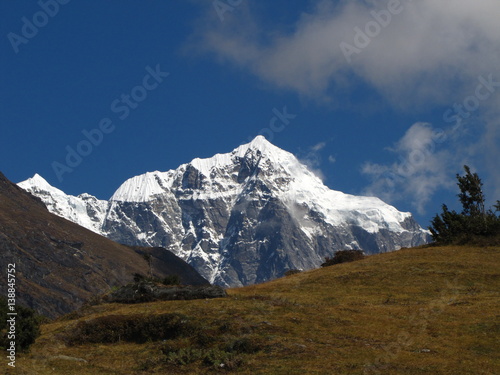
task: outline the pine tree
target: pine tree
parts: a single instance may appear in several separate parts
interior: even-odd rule
[[[464,168],[466,173],[465,176],[455,175],[458,181],[457,184],[461,191],[458,195],[463,208],[462,214],[474,217],[481,216],[485,217],[485,197],[482,188],[483,184],[477,173],[471,173],[469,166],[465,165]]]
[[[443,204],[441,214],[434,217],[429,228],[433,238],[436,243],[469,242],[475,237],[480,236],[500,236],[500,218],[494,213],[500,211],[500,200],[493,206],[496,211],[490,210],[486,211],[485,206],[485,196],[482,190],[483,184],[477,173],[472,173],[466,164],[464,167],[465,172],[465,176],[456,175],[457,180],[457,184],[460,190],[458,197],[462,205],[462,212],[458,214],[455,210],[450,211],[447,206]]]
[[[500,200],[497,200],[496,204],[493,206],[495,208],[495,212],[500,212]]]

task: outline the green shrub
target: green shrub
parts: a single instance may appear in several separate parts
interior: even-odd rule
[[[248,337],[239,338],[234,340],[230,342],[226,345],[225,350],[230,353],[241,353],[252,354],[257,352],[261,350],[261,345],[254,340]]]
[[[171,339],[191,335],[196,332],[196,327],[191,323],[187,317],[181,314],[173,314],[151,315],[153,316],[139,315],[111,315],[97,318],[87,321],[81,321],[77,325],[65,338],[68,345],[78,345],[88,343],[113,343],[124,341],[138,343]]]
[[[145,276],[139,273],[135,273],[134,272],[133,277],[134,282],[138,283],[139,282],[143,281],[147,278]]]
[[[301,270],[293,269],[291,270],[289,270],[284,273],[284,276],[289,276],[303,272]]]
[[[139,283],[145,281],[157,283],[161,283],[168,286],[171,285],[179,285],[181,284],[181,280],[180,276],[176,274],[168,275],[162,279],[161,279],[157,277],[149,276],[145,276],[139,273],[134,273],[133,275],[133,279],[135,283]]]
[[[169,364],[180,366],[185,366],[195,362],[200,362],[204,365],[216,369],[225,369],[230,370],[234,369],[240,365],[242,361],[232,353],[216,348],[211,348],[207,349],[203,348],[182,348],[177,351],[168,353],[165,360]]]
[[[204,350],[195,348],[182,348],[177,351],[171,352],[166,355],[166,360],[168,363],[182,366],[198,361],[202,359],[204,355]]]
[[[321,267],[325,267],[330,266],[337,264],[355,261],[363,259],[365,256],[361,250],[340,250],[335,253],[333,258],[327,257]]]
[[[94,294],[96,295],[93,295],[88,299],[85,301],[84,306],[96,306],[102,304],[103,300],[103,296],[98,294]]]
[[[0,324],[0,348],[3,350],[7,349],[10,345],[11,340],[16,342],[16,351],[21,352],[26,352],[40,334],[40,325],[43,319],[43,317],[36,314],[34,310],[19,305],[15,306],[15,311],[17,314],[15,317],[15,339],[9,338],[8,333],[9,326],[7,321],[8,303],[6,299],[2,297],[0,300],[0,316],[2,317],[2,321]]]
[[[181,284],[181,280],[179,275],[173,274],[175,275],[169,275],[165,277],[162,281],[163,284],[168,286],[169,285],[179,285]]]
[[[232,371],[243,365],[245,357],[266,349],[264,344],[257,335],[240,333],[244,331],[252,332],[251,328],[243,330],[244,326],[230,322],[214,321],[210,322],[204,321],[204,325],[198,325],[197,331],[188,336],[170,340],[165,340],[158,344],[158,354],[153,358],[140,363],[139,368],[144,371],[161,368],[167,373],[175,368],[188,367],[194,364],[215,370]]]

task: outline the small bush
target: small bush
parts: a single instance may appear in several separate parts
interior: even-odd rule
[[[284,276],[289,276],[303,272],[301,270],[293,269],[291,270],[289,270],[284,273]]]
[[[138,283],[139,282],[143,281],[147,278],[145,276],[139,273],[134,273],[133,278],[134,282]]]
[[[204,355],[203,351],[201,349],[189,348],[182,348],[177,351],[170,352],[166,356],[166,362],[172,364],[181,366],[189,364],[197,361],[202,359]]]
[[[257,352],[261,350],[261,345],[254,340],[248,337],[243,337],[230,342],[226,346],[225,351],[231,353],[241,353],[252,354]]]
[[[69,345],[79,345],[87,343],[113,343],[124,341],[138,343],[144,343],[148,341],[156,341],[176,338],[191,335],[196,331],[196,327],[191,323],[187,317],[181,314],[164,314],[151,316],[141,315],[129,315],[125,316],[117,315],[112,315],[101,317],[86,321],[79,322],[75,328],[65,337],[66,341]]]
[[[325,267],[330,266],[337,264],[355,261],[363,259],[365,256],[361,250],[340,250],[335,253],[333,258],[327,257],[321,267]]]
[[[215,321],[209,323],[204,321],[204,325],[199,325],[197,331],[191,335],[173,340],[165,340],[158,345],[158,355],[153,359],[142,362],[139,366],[142,371],[163,368],[166,374],[172,369],[182,367],[204,366],[209,369],[220,371],[232,371],[244,365],[246,357],[266,349],[265,346],[257,335],[242,334],[243,331],[252,331],[251,326],[247,329],[231,322]]]
[[[93,295],[88,299],[85,301],[84,306],[96,306],[102,304],[103,301],[102,296],[103,295],[94,294],[96,295]]]
[[[204,365],[215,368],[223,368],[227,365],[224,363],[231,361],[235,356],[231,353],[215,348],[208,350],[204,353],[202,360]]]
[[[134,273],[133,275],[133,279],[135,283],[147,282],[160,283],[168,286],[173,285],[179,285],[181,284],[181,280],[180,276],[176,274],[168,275],[162,279],[157,277],[149,276],[145,276],[139,273]]]
[[[203,349],[205,348],[182,348],[177,351],[168,353],[165,358],[166,363],[178,366],[185,366],[195,362],[200,362],[204,365],[216,369],[221,369],[234,370],[242,364],[241,360],[233,354],[217,348]]]
[[[168,286],[171,285],[179,285],[181,284],[181,280],[179,276],[180,275],[175,274],[173,275],[169,275],[165,277],[162,281],[163,284]]]
[[[43,317],[36,314],[35,310],[18,305],[15,308],[16,316],[14,316],[16,324],[15,327],[15,339],[12,340],[8,337],[9,331],[9,325],[7,320],[11,317],[7,316],[8,310],[8,301],[4,298],[0,298],[0,316],[4,318],[2,323],[0,325],[0,348],[3,350],[7,349],[10,345],[11,341],[15,341],[16,345],[16,351],[21,352],[26,352],[40,334],[40,325],[43,319]]]

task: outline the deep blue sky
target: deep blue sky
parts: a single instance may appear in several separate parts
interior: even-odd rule
[[[0,2],[0,123],[2,127],[0,169],[11,181],[18,182],[39,173],[53,185],[70,194],[89,193],[106,200],[128,178],[148,171],[172,169],[195,158],[230,151],[268,127],[275,109],[297,115],[282,131],[273,133],[273,143],[307,161],[324,176],[325,183],[332,188],[354,194],[373,192],[402,210],[414,212],[418,221],[425,227],[444,201],[454,206],[456,191],[442,183],[460,171],[460,164],[465,161],[477,168],[486,183],[488,194],[498,191],[496,171],[488,166],[495,157],[487,154],[480,142],[487,130],[489,105],[482,103],[459,131],[453,131],[445,142],[435,144],[413,172],[398,174],[398,185],[386,194],[387,176],[409,157],[411,138],[423,137],[437,127],[449,131],[452,124],[443,122],[443,113],[477,87],[477,76],[496,72],[486,69],[471,72],[467,66],[452,65],[450,69],[461,72],[426,87],[426,81],[441,75],[437,64],[407,71],[384,71],[380,56],[390,51],[391,35],[398,33],[399,21],[412,16],[409,10],[391,23],[351,65],[343,61],[338,42],[333,42],[332,55],[323,56],[329,36],[313,30],[324,25],[322,16],[332,22],[332,40],[338,41],[339,30],[345,30],[345,40],[351,43],[355,26],[364,26],[370,15],[363,5],[349,10],[333,1],[322,1],[324,8],[317,8],[320,1],[243,1],[220,18],[212,1],[68,1],[26,43],[13,46],[11,33],[23,36],[23,19],[45,23],[38,2],[21,0]],[[74,149],[84,138],[82,131],[97,128],[103,118],[111,118],[114,128],[71,173],[64,173],[60,182],[53,168],[53,162],[65,163],[67,145]],[[171,74],[122,120],[111,109],[111,104],[142,83],[148,66],[154,68],[159,64],[161,70]],[[431,186],[406,190],[400,186],[414,186],[426,178]],[[435,161],[444,158],[455,161],[434,170]],[[498,35],[494,29],[486,43],[496,43]],[[489,136],[496,150],[499,139]],[[300,38],[312,34],[312,43]],[[495,91],[489,102],[499,99]],[[419,121],[433,125],[415,126]],[[468,149],[458,155],[457,147]],[[324,68],[335,63],[338,69]],[[321,77],[328,83],[322,87]],[[415,202],[424,197],[425,203]]]

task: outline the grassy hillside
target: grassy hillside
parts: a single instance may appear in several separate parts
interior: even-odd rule
[[[17,374],[128,374],[194,374],[221,373],[258,374],[500,374],[500,341],[500,247],[445,247],[407,249],[392,253],[371,256],[361,261],[301,273],[260,285],[229,290],[229,297],[224,299],[149,303],[133,305],[101,305],[92,307],[43,326],[42,335],[32,349],[31,353],[18,358]],[[174,339],[134,343],[119,335],[116,343],[88,343],[119,321],[143,322],[140,328],[149,333],[157,318]],[[148,324],[144,323],[146,315],[151,318]]]

